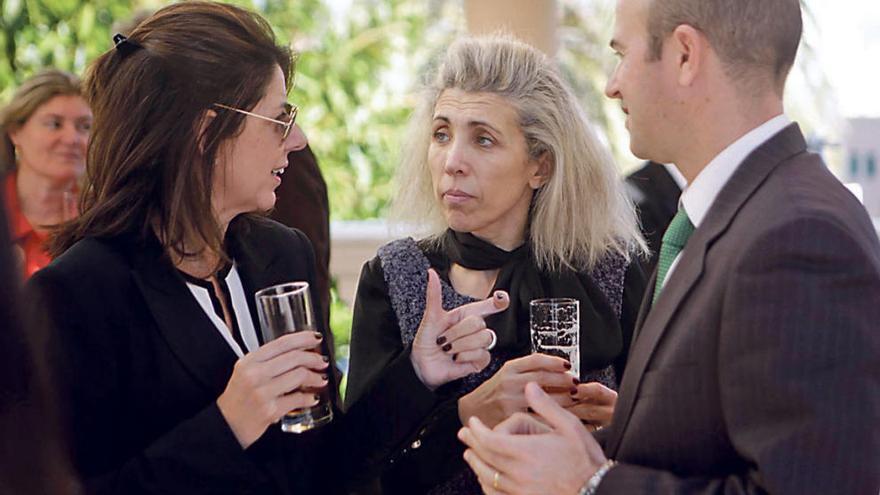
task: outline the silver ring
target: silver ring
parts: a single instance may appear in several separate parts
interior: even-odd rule
[[[491,334],[492,339],[488,346],[487,346],[486,350],[491,350],[496,346],[497,342],[497,337],[496,333],[492,330],[488,329]]]

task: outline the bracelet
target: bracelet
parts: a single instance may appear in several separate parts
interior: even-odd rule
[[[601,482],[604,477],[617,463],[615,460],[608,459],[590,478],[580,491],[578,495],[595,495]]]

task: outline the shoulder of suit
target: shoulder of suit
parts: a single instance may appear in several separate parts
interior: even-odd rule
[[[267,217],[252,215],[248,215],[235,221],[236,234],[255,242],[266,243],[265,248],[269,249],[272,245],[287,246],[293,244],[300,245],[304,243],[309,244],[307,236],[301,231],[295,228],[287,226]]]
[[[102,288],[110,288],[110,293],[122,293],[129,282],[132,265],[131,258],[131,249],[124,240],[117,238],[106,239],[96,238],[86,238],[79,241],[46,267],[38,271],[34,276],[36,282],[65,286],[84,294],[101,292]]]

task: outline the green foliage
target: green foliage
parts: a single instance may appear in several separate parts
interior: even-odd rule
[[[0,37],[0,96],[5,102],[18,83],[43,67],[52,66],[80,74],[89,61],[110,47],[110,27],[114,20],[123,18],[128,15],[132,7],[130,2],[117,0],[0,0],[0,26],[2,30]]]

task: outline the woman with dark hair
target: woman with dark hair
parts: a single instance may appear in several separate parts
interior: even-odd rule
[[[275,424],[289,410],[315,405],[314,390],[327,386],[335,402],[337,383],[329,368],[332,346],[320,321],[318,331],[292,333],[267,343],[260,340],[253,293],[265,287],[294,280],[308,281],[314,292],[314,255],[304,234],[251,213],[271,210],[289,152],[306,146],[306,138],[294,122],[297,110],[285,101],[291,66],[289,51],[278,47],[268,24],[254,13],[224,4],[194,1],[170,5],[139,24],[127,37],[115,36],[116,47],[98,58],[86,78],[86,95],[96,115],[79,218],[63,227],[53,242],[54,262],[29,281],[31,322],[49,328],[51,360],[76,468],[90,493],[331,493],[368,460],[381,459],[384,446],[411,428],[432,404],[416,405],[402,412],[382,403],[372,403],[318,430],[299,435],[283,434]],[[452,366],[439,358],[432,345],[414,350],[410,358],[425,386],[436,387],[488,362],[488,352],[475,349],[477,362]],[[447,330],[466,336],[442,310],[422,323],[421,340],[431,340]],[[485,300],[467,311],[498,311],[504,307]],[[325,476],[330,465],[342,473]]]
[[[7,213],[11,216],[12,242],[23,267],[23,277],[27,278],[51,261],[45,245],[49,228],[75,216],[77,183],[84,170],[87,145],[93,116],[81,93],[80,80],[75,75],[55,69],[46,69],[26,80],[17,90],[8,104],[0,110],[0,172],[5,174],[4,184]]]

